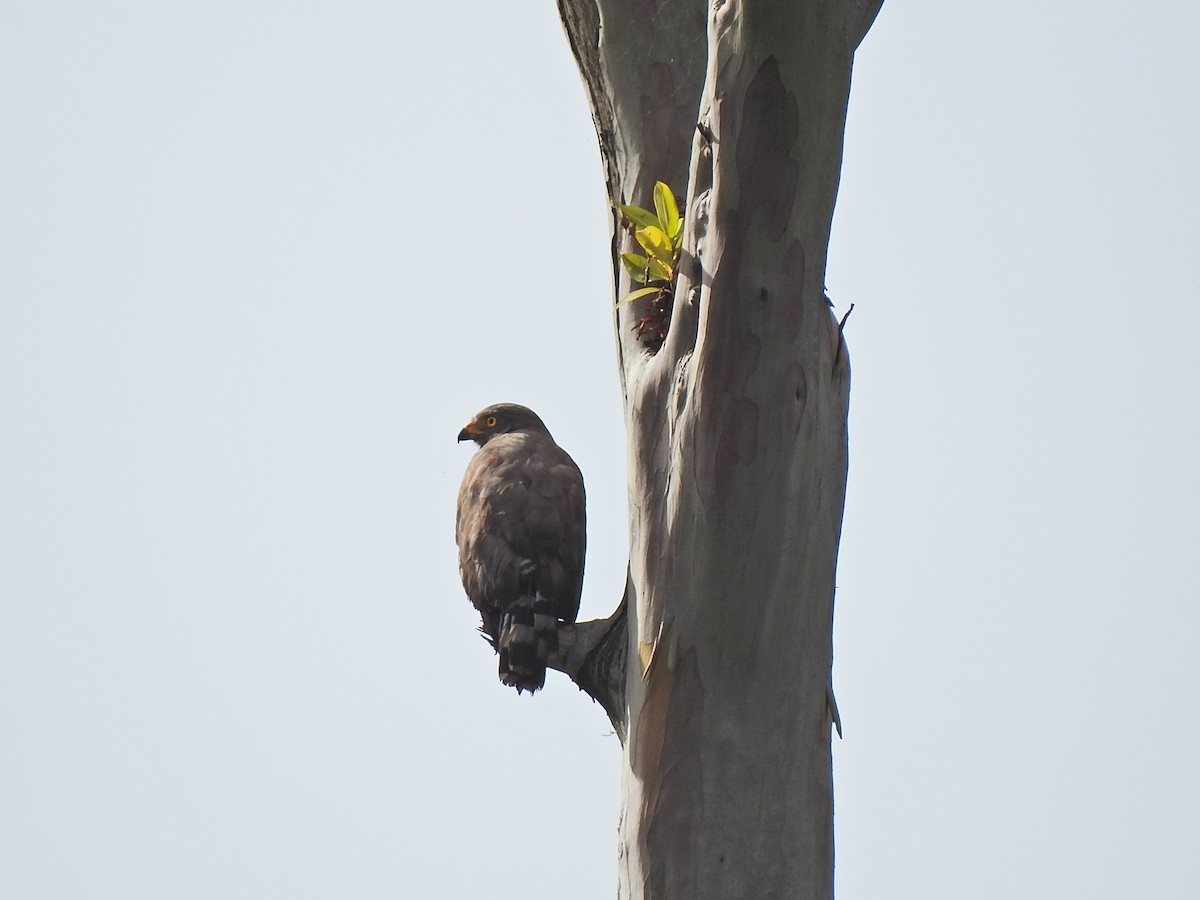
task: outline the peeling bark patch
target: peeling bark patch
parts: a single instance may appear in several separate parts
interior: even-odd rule
[[[798,239],[794,239],[787,248],[783,256],[782,277],[785,309],[782,318],[782,324],[785,336],[790,341],[794,341],[799,335],[801,326],[802,296],[806,265],[806,258],[803,246]]]
[[[764,214],[766,235],[771,241],[781,238],[790,220],[799,176],[799,164],[789,155],[799,132],[799,116],[795,97],[786,90],[780,76],[778,59],[772,56],[765,59],[746,90],[742,110],[742,120],[737,143],[736,164],[739,178],[740,208]]]
[[[660,760],[664,743],[667,705],[672,691],[673,681],[671,669],[664,667],[655,672],[648,680],[646,693],[636,719],[636,723],[630,732],[630,767],[634,775],[645,784],[644,792],[648,796],[656,791],[650,780],[660,776]]]

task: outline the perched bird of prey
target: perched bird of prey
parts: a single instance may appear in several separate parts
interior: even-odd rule
[[[544,685],[547,655],[557,647],[558,623],[575,623],[580,602],[585,550],[585,495],[582,474],[570,456],[556,444],[542,420],[532,410],[516,404],[497,404],[481,410],[458,434],[458,441],[472,440],[480,446],[467,467],[457,500],[456,534],[463,586],[482,618],[481,629],[499,655],[499,678],[506,685],[533,692]]]

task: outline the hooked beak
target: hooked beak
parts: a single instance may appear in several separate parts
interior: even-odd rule
[[[472,421],[462,428],[458,434],[457,439],[458,442],[475,439],[479,433],[477,430],[473,430],[475,423]]]

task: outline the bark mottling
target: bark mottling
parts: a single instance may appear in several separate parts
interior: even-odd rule
[[[757,403],[747,397],[737,397],[730,402],[716,447],[713,476],[718,497],[722,502],[733,483],[734,468],[739,465],[752,465],[757,455],[757,439],[759,420],[759,408]]]
[[[782,414],[780,420],[780,434],[784,441],[792,440],[798,431],[805,412],[808,398],[808,384],[803,367],[795,362],[788,364],[780,381],[780,388],[782,392],[782,401],[778,404]]]
[[[677,100],[677,88],[672,67],[665,63],[655,63],[648,70],[647,89],[640,99],[642,136],[650,145],[662,148],[660,173],[647,173],[649,182],[668,179],[673,171],[686,172],[688,157],[688,145],[678,139],[680,133],[686,133],[692,126],[691,121],[681,121],[682,110]],[[683,184],[670,184],[672,190],[682,197]],[[641,205],[649,207],[650,203],[633,200]]]
[[[651,863],[649,896],[674,897],[692,897],[696,895],[694,881],[696,874],[693,857],[696,852],[697,809],[693,798],[704,789],[702,754],[698,751],[703,730],[705,699],[694,648],[677,661],[667,692],[659,769],[651,778],[660,778],[652,808],[647,810],[648,823],[645,830],[645,851]]]
[[[790,221],[799,177],[799,164],[790,154],[799,129],[796,99],[785,88],[781,79],[778,60],[773,56],[763,62],[746,90],[741,111],[741,126],[737,142],[736,163],[739,179],[740,207],[765,217],[765,235],[771,241],[781,238]]]
[[[806,258],[803,246],[798,239],[792,239],[783,255],[782,274],[783,295],[785,306],[781,320],[784,336],[790,342],[796,339],[800,332],[803,305],[802,301],[806,264]]]

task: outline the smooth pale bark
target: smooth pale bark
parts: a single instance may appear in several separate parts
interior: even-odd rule
[[[618,894],[625,898],[831,897],[833,881],[832,783],[830,749],[833,594],[847,467],[848,356],[823,289],[828,238],[838,181],[853,51],[880,7],[874,0],[719,0],[712,4],[674,0],[560,0],[559,8],[592,103],[611,200],[647,206],[656,179],[686,190],[685,258],[666,344],[654,355],[641,346],[632,328],[642,312],[635,303],[617,309],[617,335],[629,441],[630,560],[627,593],[612,620],[581,624],[556,663],[603,703],[623,739],[625,765]],[[617,258],[627,241],[614,220],[613,257],[616,297],[630,289]]]

